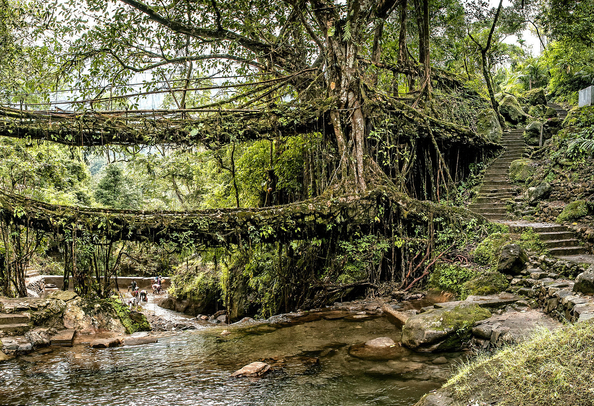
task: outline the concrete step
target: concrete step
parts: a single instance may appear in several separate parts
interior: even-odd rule
[[[8,324],[0,325],[0,332],[1,332],[7,335],[21,335],[30,330],[30,328],[29,324],[21,323],[16,323],[14,324]]]
[[[544,245],[549,249],[549,248],[570,247],[574,247],[579,246],[579,241],[574,238],[570,238],[572,239],[556,240],[551,240],[543,241]]]
[[[0,328],[5,325],[20,324],[25,324],[29,323],[30,319],[30,315],[28,314],[14,313],[16,314],[0,314]]]
[[[548,250],[551,255],[558,256],[565,256],[574,255],[587,254],[588,252],[585,248],[577,246],[575,247],[567,247],[553,248],[549,248]]]

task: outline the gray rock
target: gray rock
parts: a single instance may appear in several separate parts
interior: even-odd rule
[[[526,101],[532,106],[539,106],[545,105],[547,104],[547,100],[544,89],[542,88],[536,88],[538,89],[533,89],[529,91],[525,94]]]
[[[520,273],[524,268],[525,264],[528,260],[527,256],[523,249],[517,244],[509,244],[501,248],[501,253],[499,258],[498,267],[498,271],[505,274],[510,275],[516,275]]]
[[[541,200],[549,197],[552,190],[552,186],[547,182],[543,182],[537,186],[528,188],[527,192],[528,196],[528,200],[529,204],[534,204]]]
[[[421,351],[442,351],[461,348],[467,339],[470,339],[470,330],[476,322],[490,317],[491,313],[487,310],[475,304],[460,302],[456,302],[457,304],[453,306],[433,309],[423,313],[414,316],[408,319],[402,330],[402,344],[409,348]]]
[[[271,367],[269,364],[262,362],[254,362],[250,364],[231,374],[231,377],[258,377],[263,375],[269,371]]]
[[[590,295],[594,294],[594,270],[591,268],[584,272],[578,275],[576,279],[573,287],[573,291],[585,294]]]
[[[527,125],[523,134],[524,140],[528,145],[533,146],[539,146],[540,142],[541,134],[545,131],[542,123],[538,121],[534,121]],[[544,133],[543,138],[544,140]]]
[[[49,346],[50,344],[50,335],[46,329],[37,329],[29,331],[25,335],[25,337],[35,348]]]
[[[491,325],[489,324],[482,324],[472,328],[472,334],[476,337],[481,339],[490,340],[493,329]]]
[[[480,134],[485,136],[489,141],[494,142],[500,142],[502,137],[503,132],[501,126],[493,109],[490,108],[479,111],[477,119],[477,132]]]
[[[511,95],[507,95],[500,101],[500,112],[505,119],[513,124],[517,124],[525,121],[528,116],[522,109],[519,103],[515,97]]]
[[[106,339],[100,339],[94,340],[89,343],[90,347],[95,348],[106,348],[115,347],[121,345],[122,342],[120,338],[108,338]]]
[[[447,358],[444,357],[444,355],[433,360],[432,363],[436,365],[440,365],[447,364],[448,362]]]
[[[417,403],[413,406],[447,406],[454,405],[454,400],[446,393],[441,390],[436,393],[430,393],[426,395]]]

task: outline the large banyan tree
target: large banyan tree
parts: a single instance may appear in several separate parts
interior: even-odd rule
[[[476,132],[473,107],[484,107],[485,101],[451,75],[430,65],[431,13],[429,0],[358,0],[336,1],[314,0],[212,0],[198,1],[74,0],[50,5],[57,17],[56,31],[65,27],[67,52],[60,72],[81,95],[68,111],[52,109],[42,111],[13,106],[0,108],[0,135],[51,141],[73,146],[90,147],[100,145],[202,145],[214,149],[239,142],[318,132],[334,150],[326,191],[310,200],[264,209],[241,209],[183,213],[146,213],[76,209],[53,206],[7,194],[1,195],[4,222],[59,233],[88,229],[110,240],[148,240],[157,242],[182,236],[205,246],[249,244],[250,240],[280,242],[318,237],[349,238],[353,229],[383,233],[391,238],[391,254],[379,259],[390,262],[391,271],[374,278],[375,283],[389,274],[405,288],[413,285],[432,263],[433,236],[429,236],[421,255],[409,254],[401,241],[414,234],[413,225],[433,232],[433,216],[455,223],[470,215],[414,200],[438,200],[469,173],[469,167],[498,147]],[[145,82],[144,94],[165,94],[175,109],[140,109],[131,101],[136,95],[130,86],[113,86],[132,82],[139,73],[150,73],[155,80]],[[415,58],[408,45],[410,40],[419,48]]]

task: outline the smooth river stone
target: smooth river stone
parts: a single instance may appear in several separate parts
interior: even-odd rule
[[[257,377],[263,375],[270,370],[271,366],[269,364],[262,362],[254,362],[247,365],[232,374],[231,377]]]

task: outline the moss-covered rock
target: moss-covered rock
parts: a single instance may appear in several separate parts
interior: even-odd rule
[[[544,117],[548,119],[558,118],[558,116],[557,112],[554,108],[546,106],[545,105]]]
[[[564,128],[572,127],[576,127],[581,128],[594,126],[594,106],[587,106],[580,108],[576,107],[570,110],[568,114],[563,123]]]
[[[524,97],[529,104],[533,106],[542,105],[546,105],[547,101],[544,89],[542,88],[537,88],[529,91],[524,94]]]
[[[524,140],[528,145],[534,146],[538,146],[540,141],[541,135],[543,131],[543,124],[538,121],[534,121],[527,125],[525,130],[523,134]]]
[[[500,112],[504,118],[512,124],[516,124],[524,122],[528,116],[522,109],[518,101],[514,96],[510,95],[506,95],[500,102]]]
[[[534,161],[527,159],[520,159],[513,161],[510,165],[509,173],[510,179],[514,182],[520,182],[525,183],[531,180],[534,174],[535,170]]]
[[[468,295],[481,296],[499,293],[505,291],[509,286],[509,282],[506,276],[499,272],[485,272],[473,279],[464,283],[463,288]]]
[[[462,348],[470,337],[470,331],[476,322],[491,317],[490,311],[475,304],[460,302],[454,302],[453,306],[436,309],[432,309],[428,311],[409,318],[403,327],[402,332],[402,342],[406,347],[420,351],[448,351]]]
[[[130,334],[140,331],[150,331],[151,327],[148,321],[145,316],[141,313],[132,311],[125,305],[120,302],[118,298],[112,298],[109,302],[115,312],[119,318],[122,324],[125,328],[127,333]]]
[[[503,134],[501,126],[493,109],[485,109],[480,111],[478,115],[477,126],[477,132],[485,136],[489,141],[494,142],[500,142]]]
[[[576,220],[585,216],[588,214],[588,208],[586,200],[577,200],[572,202],[565,206],[563,210],[559,215],[556,220],[556,221],[560,223],[562,222]]]
[[[35,311],[31,312],[31,321],[35,326],[56,327],[62,328],[63,326],[62,318],[67,307],[67,303],[60,299],[55,298],[48,300],[47,305]]]

